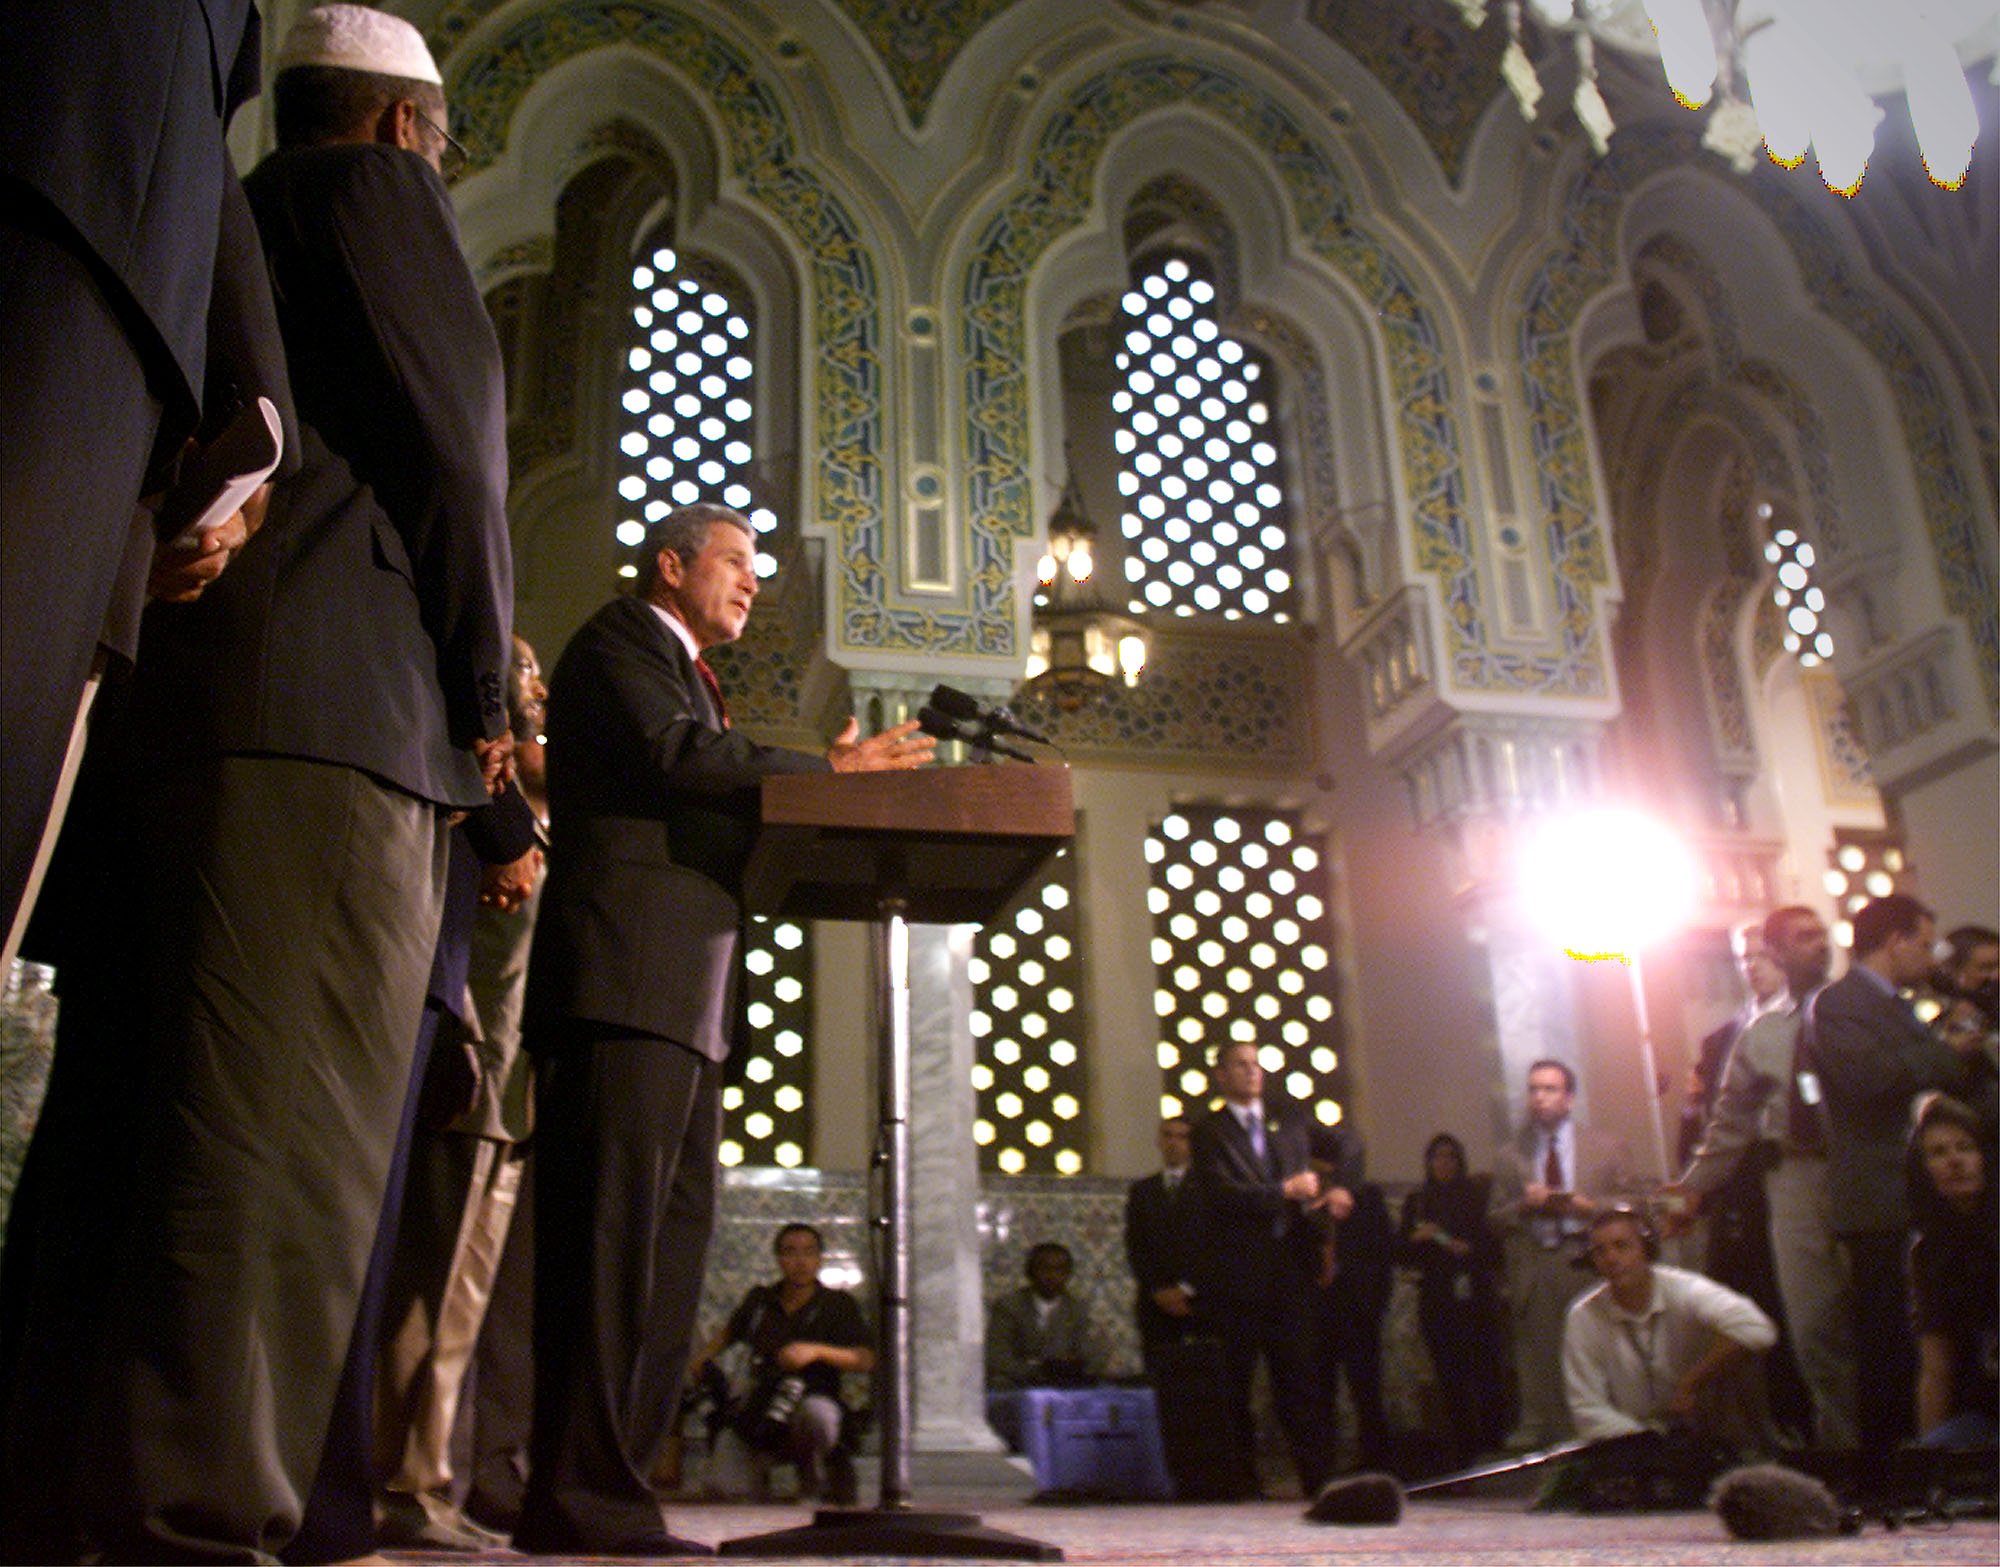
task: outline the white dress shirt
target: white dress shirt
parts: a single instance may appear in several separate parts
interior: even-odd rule
[[[1776,1326],[1751,1300],[1699,1274],[1658,1263],[1652,1269],[1652,1297],[1640,1313],[1628,1312],[1613,1299],[1609,1284],[1601,1284],[1571,1305],[1565,1328],[1563,1362],[1568,1403],[1580,1436],[1592,1441],[1664,1425],[1664,1408],[1684,1374],[1704,1356],[1718,1332],[1751,1350],[1763,1351],[1776,1342]]]

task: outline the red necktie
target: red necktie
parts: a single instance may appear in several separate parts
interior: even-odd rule
[[[1556,1139],[1552,1135],[1548,1141],[1544,1173],[1544,1185],[1551,1190],[1561,1190],[1564,1186],[1561,1160]]]
[[[727,730],[731,728],[731,722],[718,680],[711,666],[707,664],[704,658],[698,657],[693,662],[711,696],[720,719],[721,728]]]

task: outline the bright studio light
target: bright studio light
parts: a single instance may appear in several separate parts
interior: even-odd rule
[[[1685,845],[1658,820],[1625,808],[1599,808],[1552,817],[1531,832],[1521,846],[1517,868],[1518,895],[1529,918],[1567,951],[1579,954],[1633,954],[1685,924],[1697,903],[1696,869]]]

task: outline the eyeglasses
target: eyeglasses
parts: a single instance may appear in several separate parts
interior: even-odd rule
[[[416,116],[442,139],[443,145],[440,155],[440,172],[446,180],[453,180],[464,171],[470,160],[470,152],[445,127],[439,124],[420,108],[415,108]]]

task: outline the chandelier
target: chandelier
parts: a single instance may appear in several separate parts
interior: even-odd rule
[[[1111,609],[1095,581],[1095,528],[1082,507],[1073,470],[1049,525],[1049,545],[1038,566],[1028,663],[1020,697],[1047,711],[1072,712],[1107,699],[1113,692],[1136,685],[1148,658],[1150,637],[1144,623]]]
[[[1957,189],[1965,179],[1979,127],[1965,69],[1991,57],[1993,82],[2000,83],[2000,0],[1576,0],[1497,0],[1510,37],[1500,68],[1525,117],[1532,118],[1543,92],[1521,37],[1524,8],[1544,24],[1574,35],[1580,71],[1572,106],[1600,156],[1615,128],[1596,79],[1595,44],[1659,57],[1676,100],[1692,111],[1714,102],[1702,142],[1743,173],[1753,168],[1759,145],[1780,167],[1794,168],[1812,151],[1827,188],[1851,197],[1861,184],[1883,112],[1875,97],[1904,93],[1928,175],[1940,188]],[[1480,27],[1496,0],[1453,0],[1470,27]]]

